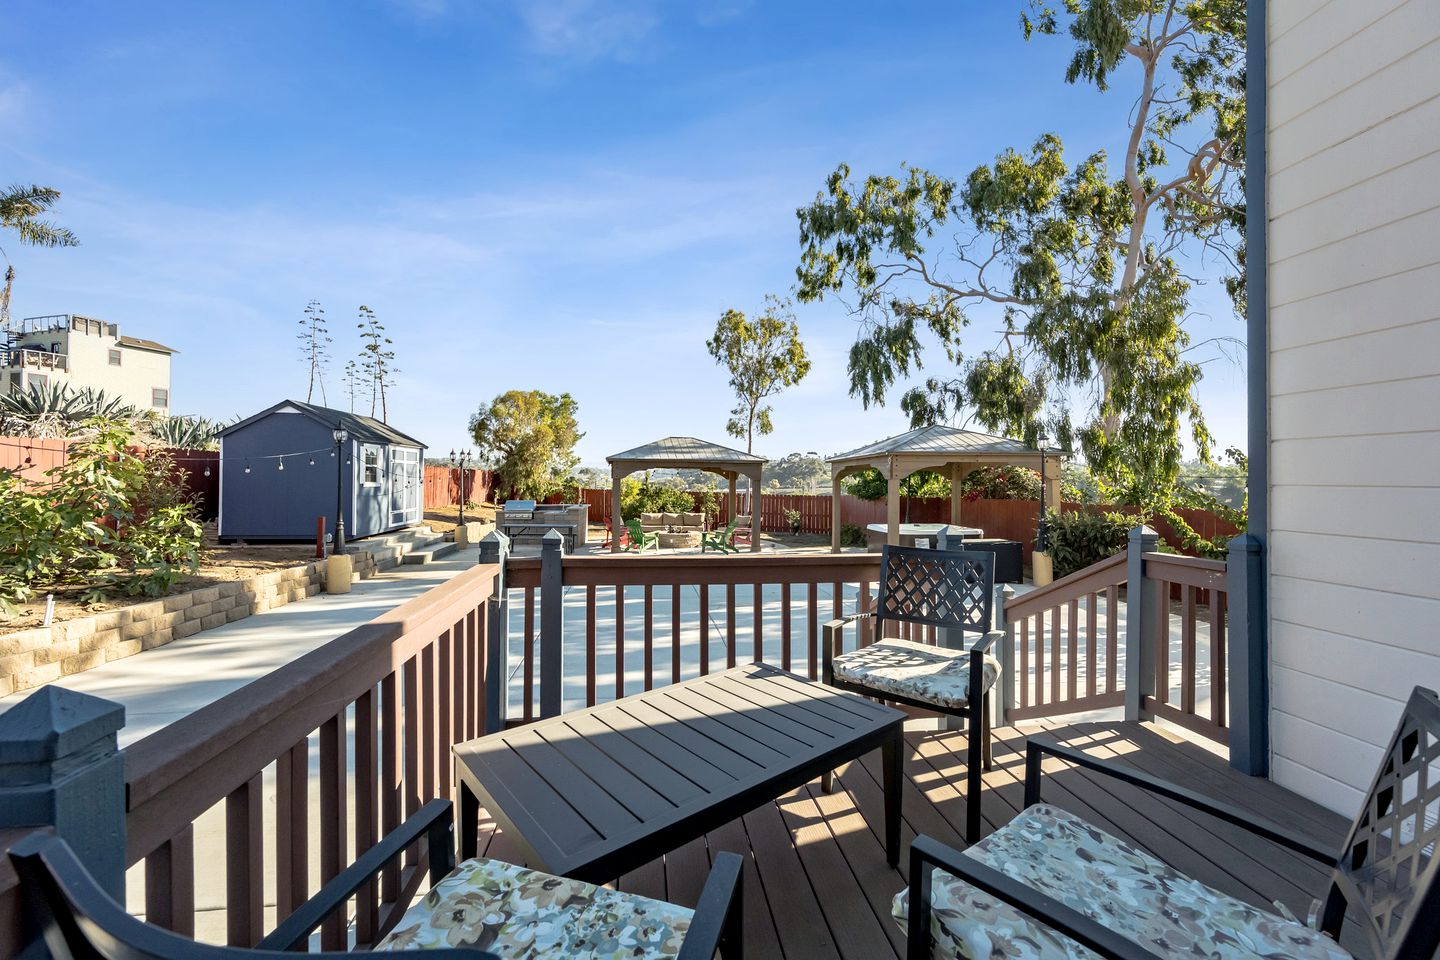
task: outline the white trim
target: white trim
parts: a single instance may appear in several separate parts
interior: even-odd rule
[[[223,448],[225,439],[221,435],[218,439],[219,445],[219,459],[217,465],[218,476],[217,495],[217,539],[223,536],[224,475],[225,462]]]

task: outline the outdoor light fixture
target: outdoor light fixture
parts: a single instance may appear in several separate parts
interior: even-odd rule
[[[207,477],[211,476],[211,468],[207,465],[203,471],[203,476]]]
[[[337,458],[336,518],[334,544],[334,554],[345,554],[344,527],[343,490],[343,470]],[[333,433],[336,449],[344,445],[348,438],[348,432],[343,428],[336,428]],[[344,462],[348,465],[351,459],[347,456]]]
[[[311,455],[308,462],[310,466],[315,466],[315,461],[313,455]]]
[[[247,462],[244,467],[244,474],[251,474],[251,468],[247,460]]]
[[[283,460],[283,456],[279,458],[278,464],[278,468],[277,466],[278,471],[282,471],[285,469]]]
[[[463,527],[465,523],[464,509],[467,498],[466,481],[466,470],[469,459],[473,456],[469,449],[461,449],[458,454],[453,447],[450,453],[450,461],[452,466],[459,467],[459,507],[458,524]]]

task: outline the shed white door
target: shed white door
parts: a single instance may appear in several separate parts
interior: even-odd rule
[[[418,523],[422,515],[422,492],[420,453],[419,449],[391,448],[390,491],[391,526],[413,523]]]

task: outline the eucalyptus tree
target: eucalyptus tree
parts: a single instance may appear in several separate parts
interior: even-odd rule
[[[78,246],[79,240],[71,231],[41,218],[61,197],[60,191],[50,187],[16,184],[0,192],[0,228],[14,232],[22,244],[43,247]],[[8,329],[11,294],[15,277],[13,265],[7,263],[3,288],[0,292],[0,331]],[[0,256],[5,254],[0,247]]]
[[[1059,8],[1034,0],[1020,17],[1024,38],[1068,35],[1076,46],[1063,79],[1122,96],[1128,114],[1115,125],[1118,171],[1104,149],[1070,162],[1059,135],[1043,133],[1026,149],[1008,148],[961,180],[917,167],[856,179],[842,163],[812,203],[798,210],[801,246],[798,295],[803,302],[841,294],[859,321],[849,358],[850,391],[866,405],[883,404],[896,380],[921,368],[926,340],[935,340],[954,370],[904,394],[901,404],[916,425],[948,419],[964,406],[989,429],[1035,439],[1043,430],[1082,450],[1094,473],[1113,482],[1155,491],[1171,487],[1181,464],[1185,426],[1202,457],[1208,459],[1212,442],[1195,392],[1201,374],[1185,324],[1193,284],[1185,262],[1213,256],[1238,310],[1243,312],[1244,0],[1065,0]],[[985,349],[971,353],[962,344],[962,330],[983,315],[1003,328]]]
[[[767,295],[762,313],[752,319],[736,309],[726,310],[718,320],[713,335],[705,344],[712,357],[730,373],[729,383],[738,401],[726,426],[728,434],[746,440],[746,452],[751,454],[755,435],[767,435],[773,431],[772,406],[765,401],[804,379],[811,367],[789,302]]]

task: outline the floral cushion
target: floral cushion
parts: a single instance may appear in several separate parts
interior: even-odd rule
[[[1293,957],[1302,960],[1350,960],[1350,955],[1335,942],[1296,921],[1263,911],[1183,875],[1147,854],[1060,809],[1043,804],[1029,807],[1004,828],[967,849],[965,854],[1056,899],[1157,955],[1214,960]],[[1042,960],[1097,960],[1093,952],[938,868],[932,877],[932,957],[972,960],[1014,960],[1021,957]],[[908,916],[908,889],[896,896],[891,912],[905,930]]]
[[[394,930],[376,946],[376,950],[469,946],[490,951],[507,960],[539,960],[545,958],[577,958],[581,960],[642,960],[677,956],[694,911],[677,906],[484,858],[465,861],[408,910]]]
[[[962,707],[967,706],[970,674],[970,656],[968,652],[899,639],[887,639],[833,658],[833,672],[839,678],[871,688],[946,707]],[[982,693],[994,685],[1000,673],[1000,663],[988,654],[984,656]]]

